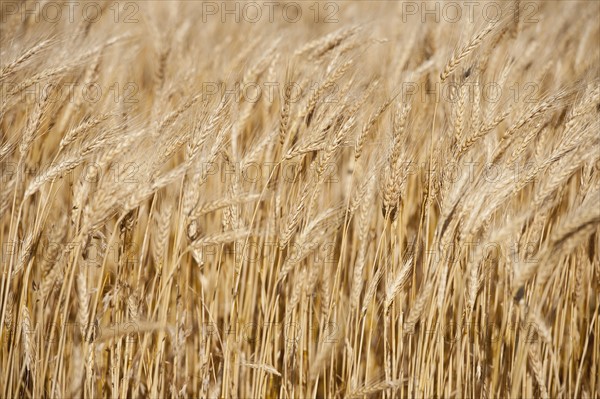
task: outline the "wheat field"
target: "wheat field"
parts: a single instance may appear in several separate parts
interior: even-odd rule
[[[600,3],[593,1],[490,1],[482,2],[336,1],[326,2],[88,1],[0,1],[0,241],[2,245],[0,293],[0,397],[7,398],[538,398],[600,398]]]

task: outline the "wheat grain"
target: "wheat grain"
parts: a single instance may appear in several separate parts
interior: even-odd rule
[[[0,264],[0,397],[393,397],[598,397],[598,372],[598,285],[600,273],[598,246],[600,187],[598,120],[600,50],[597,3],[587,1],[526,3],[516,0],[478,12],[461,4],[432,5],[380,2],[254,4],[169,2],[100,3],[97,21],[92,19],[93,4],[51,22],[54,2],[2,4],[0,31]],[[448,23],[455,10],[461,11],[458,20]]]

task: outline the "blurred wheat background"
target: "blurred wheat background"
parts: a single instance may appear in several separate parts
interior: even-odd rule
[[[600,397],[600,146],[600,3],[593,1],[414,2],[398,1],[275,2],[269,3],[178,1],[104,2],[1,1],[0,42],[0,241],[2,245],[0,297],[0,396],[38,398],[76,397],[371,398]]]

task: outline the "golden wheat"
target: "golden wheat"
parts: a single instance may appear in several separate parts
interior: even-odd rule
[[[179,1],[103,2],[2,1],[0,7],[0,228],[2,278],[0,282],[0,397],[52,398],[57,397],[355,398],[570,397],[600,398],[600,136],[600,3],[591,1],[424,2],[345,1],[341,2],[240,2]]]

